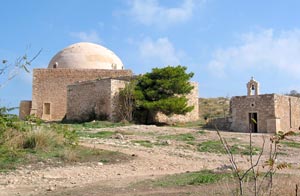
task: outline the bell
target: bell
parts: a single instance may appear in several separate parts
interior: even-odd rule
[[[255,86],[253,85],[252,84],[251,90],[255,90]]]

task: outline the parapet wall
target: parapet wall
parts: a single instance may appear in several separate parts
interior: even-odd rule
[[[32,105],[31,114],[35,114],[39,117],[45,120],[57,121],[62,120],[65,116],[67,108],[67,86],[79,81],[83,81],[99,79],[104,78],[115,78],[125,76],[132,76],[132,70],[115,70],[93,69],[64,69],[60,68],[58,69],[52,68],[54,69],[34,69],[33,74],[33,84],[32,101]],[[43,107],[45,103],[50,103],[50,114],[43,114]]]

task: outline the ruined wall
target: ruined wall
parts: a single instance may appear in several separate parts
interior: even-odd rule
[[[198,99],[199,95],[198,84],[199,83],[193,82],[190,83],[194,86],[194,89],[187,95],[188,101],[188,105],[190,106],[194,106],[194,109],[190,112],[184,115],[177,115],[167,116],[159,112],[155,118],[155,121],[158,122],[164,123],[173,124],[180,122],[181,123],[195,121],[199,119],[199,114]]]
[[[300,98],[296,97],[279,95],[275,95],[275,113],[276,119],[280,119],[280,126],[278,131],[284,131],[282,132],[291,131],[295,131],[299,130],[300,126]]]
[[[119,121],[119,109],[118,105],[119,101],[119,91],[124,88],[127,81],[110,79],[103,79],[99,80],[80,82],[68,86],[67,101],[67,109],[66,120],[73,121],[78,121],[80,122],[97,119],[100,120],[104,120]]]
[[[231,130],[236,131],[245,132],[249,132],[249,113],[257,113],[257,120],[258,132],[272,132],[275,130],[268,130],[267,124],[269,120],[275,119],[275,94],[266,94],[264,95],[244,96],[240,96],[232,97],[230,105],[232,119]],[[271,125],[269,121],[269,127]]]
[[[32,105],[32,101],[28,101],[28,100],[26,101],[24,100],[20,102],[19,109],[19,117],[21,120],[25,120],[26,116],[30,115],[30,113]]]
[[[232,121],[233,120],[229,117],[218,117],[220,118],[215,118],[209,119],[205,125],[206,128],[209,128],[221,130],[226,130],[226,131],[230,130],[231,125]]]
[[[110,120],[113,121],[119,121],[121,120],[120,113],[121,111],[119,105],[119,94],[120,90],[124,89],[127,83],[129,83],[128,81],[120,80],[111,80],[111,109]]]
[[[131,70],[113,70],[91,69],[34,69],[33,74],[33,84],[32,101],[32,105],[31,114],[35,114],[39,117],[45,120],[62,120],[66,114],[67,106],[67,86],[74,83],[78,81],[94,80],[98,78],[104,78],[111,77],[113,78],[123,76],[131,76],[132,74]],[[44,103],[50,103],[50,115],[43,115],[43,109]]]

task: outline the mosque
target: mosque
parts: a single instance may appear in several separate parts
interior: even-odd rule
[[[123,64],[119,57],[112,51],[100,45],[85,42],[81,42],[68,46],[56,54],[50,61],[47,68],[33,69],[32,100],[20,101],[19,117],[23,119],[28,115],[34,115],[46,121],[60,121],[64,119],[72,121],[86,121],[94,119],[106,119],[112,121],[122,120],[120,118],[118,105],[119,91],[122,90],[134,75],[132,71],[124,68]],[[194,106],[194,110],[184,115],[175,115],[168,117],[162,114],[158,114],[156,119],[160,122],[181,122],[194,121],[198,119],[198,87],[197,83],[193,82],[194,88],[187,98],[189,99],[188,104]]]

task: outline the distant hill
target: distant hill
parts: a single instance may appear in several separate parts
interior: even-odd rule
[[[230,99],[228,98],[223,97],[219,97],[217,98],[199,98],[199,115],[200,119],[206,119],[220,117],[224,117],[228,116],[229,112],[229,105]]]

